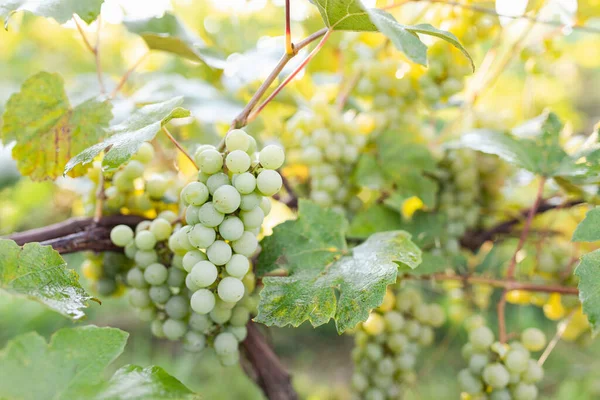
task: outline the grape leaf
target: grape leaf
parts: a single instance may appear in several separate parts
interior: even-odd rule
[[[395,283],[399,266],[414,269],[421,263],[421,251],[410,239],[410,235],[402,231],[383,232],[373,235],[363,243],[349,251],[344,240],[345,223],[342,217],[333,211],[322,209],[306,200],[300,200],[298,220],[285,222],[274,229],[273,235],[263,239],[261,255],[258,262],[260,273],[283,267],[290,275],[285,277],[263,277],[264,287],[260,294],[259,312],[255,320],[263,324],[281,326],[289,325],[297,326],[307,320],[315,327],[324,324],[333,317],[339,334],[368,318],[369,311],[382,303],[387,285]]]
[[[103,158],[103,169],[114,169],[126,162],[135,154],[143,142],[152,140],[162,127],[172,119],[188,117],[191,112],[180,107],[183,101],[183,97],[177,97],[164,102],[148,105],[141,108],[132,114],[126,121],[110,128],[108,132],[111,136],[107,139],[86,149],[71,159],[65,167],[64,175],[80,163],[84,165],[90,162],[103,151],[110,147]]]
[[[28,243],[21,248],[13,240],[0,239],[0,288],[10,293],[27,297],[39,302],[67,317],[78,319],[84,316],[82,309],[87,307],[87,301],[91,298],[80,285],[78,276],[76,272],[66,268],[66,263],[59,254],[49,246],[42,246],[38,243]]]
[[[63,328],[51,336],[49,344],[42,336],[34,332],[23,334],[10,341],[0,352],[0,398],[31,400],[45,399],[62,400],[87,400],[180,399],[193,399],[192,394],[185,386],[158,367],[143,368],[135,366],[126,366],[118,370],[110,380],[106,382],[102,379],[104,369],[122,353],[127,340],[128,334],[116,328],[89,326],[73,328]]]
[[[326,25],[331,29],[335,30],[358,31],[377,31],[377,28],[371,21],[360,0],[309,0],[316,5]]]
[[[129,31],[140,35],[150,49],[164,51],[172,53],[194,61],[203,62],[214,68],[223,69],[225,66],[225,59],[219,52],[212,48],[208,47],[202,39],[187,28],[181,20],[176,16],[170,13],[166,13],[162,16],[145,19],[131,20],[124,21],[124,24]]]
[[[391,209],[380,204],[376,204],[368,208],[357,213],[352,220],[349,229],[348,236],[353,238],[364,239],[375,233],[385,231],[402,229],[402,219],[399,213]]]
[[[444,40],[460,50],[469,61],[474,72],[475,66],[471,57],[455,35],[447,31],[438,29],[429,24],[421,24],[413,26],[400,24],[391,14],[383,10],[375,8],[365,8],[371,20],[381,33],[390,39],[396,48],[400,51],[406,54],[409,59],[421,65],[427,65],[427,47],[420,39],[418,34],[423,34],[437,37]]]
[[[579,264],[575,270],[575,275],[579,277],[579,298],[582,304],[584,314],[586,314],[591,325],[593,334],[597,334],[600,327],[600,281],[598,278],[600,275],[600,249],[583,256]]]
[[[64,83],[61,75],[41,72],[26,80],[18,93],[13,94],[8,101],[3,117],[4,124],[2,128],[1,137],[4,142],[16,141],[17,143],[13,149],[13,157],[17,160],[19,171],[34,180],[52,179],[60,176],[66,162],[75,154],[96,142],[102,136],[112,117],[111,104],[107,101],[103,102],[93,99],[88,100],[72,109],[64,89]],[[79,168],[70,175],[79,176],[85,172],[83,168]]]
[[[100,13],[101,7],[104,0],[46,0],[42,1],[38,0],[0,0],[0,17],[5,17],[7,22],[11,14],[18,11],[26,11],[41,16],[55,19],[58,23],[62,24],[68,21],[76,14],[88,24],[95,20]]]
[[[554,113],[546,113],[534,120],[539,124],[539,129],[525,130],[521,128],[516,131],[520,137],[512,136],[507,134],[486,130],[478,130],[467,133],[462,136],[459,145],[490,154],[495,154],[507,161],[536,174],[547,177],[561,176],[566,177],[576,177],[584,175],[594,165],[581,162],[582,154],[575,154],[571,157],[560,147],[559,136],[562,129],[562,123]]]
[[[572,239],[573,242],[592,242],[600,240],[600,206],[587,212],[585,218],[576,228],[573,234]]]

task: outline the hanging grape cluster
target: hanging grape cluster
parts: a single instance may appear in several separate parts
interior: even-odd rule
[[[277,170],[284,162],[284,149],[275,145],[267,146],[257,153],[255,140],[242,130],[233,130],[226,136],[226,153],[219,152],[214,146],[201,146],[194,158],[200,169],[197,181],[189,183],[181,192],[181,199],[185,207],[185,226],[172,219],[159,218],[141,223],[136,229],[135,236],[131,229],[121,224],[111,231],[111,238],[116,245],[124,247],[126,255],[135,260],[135,267],[128,272],[127,281],[131,287],[130,300],[144,318],[152,320],[152,331],[156,336],[176,340],[183,339],[186,349],[199,352],[208,344],[212,345],[223,364],[232,365],[239,360],[238,344],[247,336],[246,325],[254,308],[251,296],[255,283],[249,258],[257,251],[259,234],[264,217],[270,212],[270,198],[282,188],[282,179]]]
[[[466,325],[469,333],[469,341],[462,349],[463,358],[467,361],[468,367],[460,371],[458,375],[458,382],[465,399],[516,400],[535,400],[538,396],[538,389],[536,385],[543,379],[544,372],[542,367],[532,358],[531,353],[542,350],[546,344],[546,337],[539,329],[529,328],[523,331],[519,340],[512,341],[508,344],[503,344],[495,340],[494,334],[484,323],[481,317],[473,316],[468,320]]]
[[[396,288],[395,292],[388,289],[382,306],[372,312],[367,321],[359,325],[355,334],[355,347],[352,354],[355,369],[352,379],[352,386],[357,398],[373,400],[400,399],[405,387],[412,384],[416,381],[415,365],[421,348],[429,346],[434,342],[435,336],[434,328],[442,326],[446,318],[440,305],[425,303],[417,290],[410,288]]]
[[[306,167],[306,174],[298,173],[299,178],[307,178],[306,185],[307,196],[315,203],[326,208],[331,208],[341,213],[345,213],[347,209],[356,211],[362,204],[357,196],[358,188],[352,184],[349,178],[367,141],[370,130],[369,121],[352,113],[342,113],[334,106],[320,99],[314,99],[309,110],[302,110],[295,114],[286,124],[283,140],[289,155],[287,164],[292,176],[295,168]]]

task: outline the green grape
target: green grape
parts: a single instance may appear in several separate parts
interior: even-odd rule
[[[190,300],[191,307],[196,313],[201,314],[206,314],[210,313],[213,309],[215,305],[215,296],[210,290],[206,289],[201,289],[194,292]]]
[[[197,158],[197,164],[202,172],[208,174],[213,174],[220,171],[223,165],[223,158],[221,154],[216,150],[212,149],[208,149],[201,152]]]
[[[140,162],[136,160],[130,160],[125,166],[122,171],[124,176],[132,180],[138,178],[142,176],[145,168],[143,164]]]
[[[232,326],[245,326],[248,322],[250,318],[250,311],[246,308],[242,306],[237,306],[232,310],[232,314],[229,321]]]
[[[283,165],[285,158],[283,149],[279,146],[273,145],[268,145],[261,150],[259,154],[259,161],[262,166],[266,169],[275,170],[279,168]]]
[[[144,271],[144,279],[151,285],[161,285],[166,282],[168,276],[168,272],[167,268],[163,265],[158,263],[153,263],[147,267]]]
[[[156,309],[153,307],[148,307],[146,308],[134,309],[138,318],[143,321],[149,322],[153,320],[156,316]]]
[[[253,193],[256,187],[256,178],[251,172],[245,172],[237,176],[236,176],[233,182],[233,185],[241,195]]]
[[[231,259],[232,255],[232,250],[229,244],[221,240],[216,240],[207,250],[207,256],[210,261],[214,264],[219,266],[224,265]]]
[[[167,281],[167,285],[170,287],[177,288],[183,286],[185,282],[185,279],[187,275],[182,269],[171,267],[169,269]]]
[[[134,232],[129,226],[125,225],[117,225],[111,230],[110,234],[110,238],[112,242],[116,245],[120,247],[124,247],[133,241],[134,236]]]
[[[248,154],[241,150],[234,150],[227,155],[226,160],[226,165],[229,170],[233,173],[238,174],[245,172],[249,169],[251,164],[251,160]]]
[[[207,287],[213,284],[216,280],[218,276],[218,271],[215,265],[209,261],[199,261],[193,268],[190,273],[191,278],[190,278],[195,285],[200,288]]]
[[[185,335],[183,341],[185,350],[192,352],[200,352],[205,348],[206,344],[206,337],[202,334],[192,331],[188,331]]]
[[[482,373],[483,380],[490,386],[494,389],[501,389],[505,388],[508,384],[510,379],[510,375],[506,368],[502,364],[498,363],[494,363],[486,366]]]
[[[170,224],[174,224],[177,221],[178,217],[176,213],[172,211],[168,210],[167,210],[160,212],[157,217],[158,219],[162,219],[167,220]]]
[[[475,349],[482,350],[487,350],[491,346],[494,341],[494,334],[489,328],[485,326],[481,326],[473,330],[469,334],[469,340]]]
[[[172,318],[166,320],[163,324],[162,328],[164,336],[168,339],[173,341],[181,339],[185,335],[187,331],[187,327],[184,321],[176,319],[170,319]]]
[[[240,211],[239,216],[247,230],[251,229],[260,228],[263,222],[265,216],[263,210],[259,207],[255,207],[254,209],[246,211]]]
[[[152,250],[156,246],[157,240],[155,236],[152,232],[148,231],[141,231],[135,235],[135,243],[137,248],[141,250]]]
[[[244,211],[248,211],[253,209],[260,205],[261,201],[262,201],[262,197],[256,193],[252,193],[250,194],[241,196],[240,209]]]
[[[117,287],[116,283],[114,279],[108,278],[100,278],[96,283],[96,289],[99,294],[103,296],[107,296],[112,294],[116,291]]]
[[[226,264],[226,272],[231,276],[237,278],[243,278],[250,269],[250,263],[247,257],[240,254],[233,254],[230,260]]]
[[[220,212],[227,214],[232,213],[239,208],[241,202],[241,198],[240,194],[235,187],[228,185],[223,185],[214,192],[212,201],[215,209]]]
[[[521,339],[523,344],[527,350],[533,351],[537,351],[541,350],[545,347],[546,343],[546,338],[543,332],[536,328],[528,328],[522,332]]]
[[[154,304],[164,304],[168,301],[171,296],[171,292],[168,286],[164,285],[159,286],[152,286],[149,290],[149,296]]]
[[[244,232],[244,224],[240,218],[233,216],[229,216],[224,218],[223,222],[218,226],[219,233],[223,239],[231,241],[237,240],[241,237]]]
[[[185,285],[189,290],[192,293],[202,288],[198,287],[191,278],[192,278],[190,274],[189,273],[186,277],[185,281]]]
[[[217,324],[222,325],[229,321],[232,315],[232,310],[227,308],[214,307],[210,314],[209,313],[211,320]]]
[[[270,213],[272,206],[271,200],[267,197],[262,197],[259,207],[263,210],[264,215],[266,216]]]
[[[136,246],[135,247],[135,242],[136,241],[132,240],[125,246],[124,252],[127,258],[132,259],[136,258],[135,257],[135,255],[138,250]]]
[[[485,354],[475,353],[470,357],[469,364],[469,369],[472,373],[477,375],[481,375],[485,366],[489,363],[489,359],[487,355]]]
[[[135,253],[135,257],[134,259],[139,268],[144,269],[148,266],[158,261],[158,256],[155,250],[139,250]]]
[[[247,257],[251,257],[257,249],[258,245],[258,241],[256,237],[253,233],[246,231],[242,235],[239,239],[232,242],[232,247],[236,254],[237,253],[243,255]]]
[[[165,219],[159,218],[153,220],[150,226],[150,231],[155,237],[157,241],[163,241],[168,239],[172,232],[172,227],[170,222]]]
[[[169,299],[165,305],[165,311],[170,318],[181,319],[185,317],[189,312],[190,303],[184,296],[178,295],[179,296],[174,296]]]
[[[233,334],[239,342],[241,342],[246,339],[248,332],[246,326],[231,326],[227,328],[227,332],[229,332]]]
[[[490,393],[490,395],[489,399],[492,400],[512,400],[512,397],[509,391],[505,389],[501,389],[503,390],[494,390],[494,391]]]
[[[185,220],[188,225],[195,225],[199,223],[199,218],[198,214],[200,209],[200,207],[196,206],[187,206],[185,210]]]
[[[239,279],[231,277],[225,277],[219,282],[217,291],[219,296],[223,301],[230,302],[235,302],[239,301],[243,297],[245,290],[243,283]]]
[[[128,271],[126,278],[126,281],[128,285],[135,288],[142,289],[148,286],[148,285],[144,277],[144,273],[141,269],[137,268],[133,268]]]
[[[204,314],[199,314],[195,312],[192,312],[189,319],[189,325],[192,330],[196,331],[201,333],[208,334],[214,325],[208,316]]]
[[[507,369],[512,373],[521,373],[525,371],[528,367],[529,353],[517,350],[510,350],[507,354],[504,360],[504,365],[505,363]]]
[[[224,218],[224,214],[218,211],[214,206],[212,202],[208,202],[203,205],[199,210],[198,215],[200,223],[207,227],[216,227],[222,222]]]
[[[216,237],[216,232],[214,228],[205,226],[200,224],[196,224],[191,229],[187,235],[188,240],[193,247],[197,249],[203,249],[207,248],[212,245],[215,241]]]
[[[219,334],[215,337],[214,344],[215,352],[220,356],[226,356],[238,352],[238,342],[233,334],[228,332],[224,332]]]
[[[206,254],[198,250],[193,250],[188,252],[187,252],[183,258],[183,266],[185,270],[186,271],[191,273],[192,269],[198,262],[202,261],[207,260]]]
[[[147,307],[151,304],[151,300],[149,296],[148,290],[142,289],[133,288],[129,290],[129,300],[132,306],[139,308],[143,308]]]
[[[147,180],[145,184],[145,191],[151,199],[156,200],[160,200],[165,194],[168,188],[169,181],[160,176],[156,176]]]
[[[530,359],[527,366],[526,370],[523,372],[522,377],[523,382],[528,383],[536,383],[542,380],[544,375],[543,368],[535,361]]]
[[[230,180],[226,173],[219,172],[209,177],[206,184],[208,188],[210,194],[213,195],[218,188],[224,185],[230,185]]]
[[[160,338],[164,338],[165,336],[163,328],[163,322],[160,320],[156,319],[152,321],[151,326],[151,331],[154,336]]]
[[[204,204],[208,200],[209,196],[209,192],[208,187],[204,184],[200,182],[192,182],[185,186],[180,195],[185,205],[189,205],[200,206]]]
[[[536,386],[531,384],[522,383],[518,383],[512,390],[513,400],[535,400],[538,395],[538,390]]]
[[[227,134],[225,138],[226,148],[230,151],[240,150],[245,152],[249,149],[251,141],[249,135],[244,131],[240,129],[234,129]]]
[[[257,177],[257,187],[260,192],[265,196],[272,196],[277,193],[281,189],[282,185],[282,180],[281,176],[277,171],[271,170],[262,170]]]
[[[155,153],[153,146],[147,142],[143,142],[140,146],[137,151],[132,157],[133,160],[136,160],[144,164],[146,164],[153,160]]]
[[[458,377],[458,382],[462,390],[468,393],[479,393],[483,392],[483,385],[481,381],[476,377],[467,369],[464,369],[459,372]]]
[[[358,392],[364,392],[369,386],[369,382],[366,376],[365,375],[358,372],[354,372],[352,376],[351,383],[354,390]]]
[[[365,400],[385,400],[385,394],[380,390],[376,388],[369,388],[365,393]]]

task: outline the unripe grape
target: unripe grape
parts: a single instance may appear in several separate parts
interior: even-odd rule
[[[227,134],[225,138],[226,147],[228,151],[232,151],[239,150],[246,152],[249,148],[251,143],[249,135],[244,131],[240,129],[234,129]]]
[[[148,231],[142,231],[137,233],[135,237],[135,243],[137,248],[141,250],[152,250],[156,246],[157,240],[155,236],[152,232]]]
[[[502,389],[508,385],[510,377],[509,373],[503,365],[499,363],[493,363],[495,364],[490,364],[485,367],[482,374],[483,380],[490,386],[495,389]]]
[[[247,171],[250,167],[251,163],[251,159],[247,153],[241,150],[234,150],[227,155],[226,159],[226,163],[227,167],[231,172],[236,174],[240,174]]]
[[[218,228],[219,232],[223,239],[232,241],[236,240],[240,238],[244,232],[244,225],[241,219],[237,217],[233,216],[227,216],[223,221]]]
[[[169,270],[167,281],[167,285],[170,287],[180,287],[184,285],[187,274],[181,269],[177,268],[173,268],[173,265]]]
[[[193,250],[188,252],[187,252],[183,258],[183,261],[182,261],[184,269],[189,273],[196,264],[201,261],[207,260],[206,254],[198,250]]]
[[[135,262],[139,268],[144,269],[151,264],[157,262],[158,258],[156,251],[152,250],[138,250],[135,254]]]
[[[195,312],[192,312],[189,319],[189,324],[191,329],[198,332],[207,334],[213,326],[212,322],[208,316],[204,314],[199,314]]]
[[[209,202],[202,205],[198,213],[198,216],[200,223],[207,227],[215,227],[219,225],[224,219],[224,214],[218,211],[211,202]]]
[[[211,320],[215,322],[217,324],[222,325],[229,321],[232,315],[232,311],[231,309],[216,307],[216,305],[210,313],[210,316]]]
[[[225,356],[234,353],[238,351],[238,343],[234,335],[228,332],[224,332],[219,334],[215,337],[214,344],[215,352],[220,356]]]
[[[224,265],[231,259],[232,255],[232,250],[229,244],[221,240],[217,240],[210,246],[208,248],[206,253],[208,258],[213,264],[218,265]]]
[[[270,213],[272,206],[272,204],[270,198],[266,197],[262,197],[259,207],[263,210],[264,215],[266,216]]]
[[[155,176],[146,181],[145,186],[145,191],[151,199],[156,200],[160,200],[165,194],[168,188],[168,181],[160,176]]]
[[[149,290],[149,296],[154,304],[164,304],[168,301],[171,296],[171,292],[168,286],[164,285],[159,286],[152,286]]]
[[[223,158],[221,154],[216,150],[212,149],[208,149],[201,152],[198,157],[196,161],[200,169],[204,173],[209,174],[213,174],[221,170],[223,165]]]
[[[492,400],[512,400],[512,397],[510,393],[507,389],[502,389],[500,390],[494,390],[490,395],[489,399]]]
[[[258,228],[260,228],[263,222],[265,215],[263,211],[260,207],[255,207],[254,209],[246,211],[242,211],[238,214],[243,223],[247,231],[248,230]]]
[[[512,390],[513,400],[535,400],[538,395],[538,390],[535,385],[523,383],[521,382],[516,385]]]
[[[229,178],[228,175],[222,172],[219,172],[209,177],[206,184],[210,194],[212,195],[218,188],[224,185],[228,185],[231,183]]]
[[[190,183],[184,187],[180,195],[185,205],[191,205],[200,206],[208,200],[209,196],[209,190],[207,186],[203,183],[195,181]]]
[[[132,287],[141,289],[149,286],[144,278],[144,273],[141,269],[137,268],[133,268],[128,271],[126,278],[127,284]]]
[[[469,361],[469,370],[474,374],[480,375],[487,364],[488,364],[489,360],[488,355],[484,354],[477,353],[472,355]]]
[[[244,172],[236,177],[234,180],[233,185],[239,192],[241,194],[250,194],[255,190],[256,186],[256,179],[254,175],[249,172]]]
[[[277,171],[271,170],[264,170],[257,176],[257,187],[260,192],[265,196],[269,197],[274,195],[281,189],[282,185],[282,180],[281,176]]]
[[[249,270],[250,266],[249,258],[240,254],[233,254],[230,260],[226,264],[226,272],[231,276],[237,278],[243,278]]]
[[[206,289],[201,289],[194,292],[190,300],[191,307],[196,313],[201,314],[207,314],[212,311],[215,305],[215,296],[210,290]]]
[[[206,337],[199,333],[192,331],[188,331],[185,335],[183,341],[185,350],[192,352],[198,352],[204,349],[206,345]]]
[[[545,347],[546,343],[546,338],[543,332],[536,328],[527,328],[522,332],[521,336],[521,340],[523,344],[528,350],[533,351],[540,351]]]
[[[227,328],[227,332],[229,332],[233,334],[239,342],[242,342],[247,336],[247,330],[246,326],[231,326]]]
[[[256,193],[252,193],[247,195],[242,195],[241,198],[240,209],[246,211],[247,211],[251,210],[260,205],[260,203],[262,199],[262,197]]]
[[[241,198],[240,194],[236,188],[232,186],[228,185],[223,185],[214,192],[212,201],[215,209],[220,212],[227,214],[232,213],[239,208],[241,202]]]
[[[512,373],[521,373],[523,372],[528,368],[529,354],[525,352],[517,350],[512,350],[508,352],[505,358],[504,363],[509,371]]]
[[[239,239],[232,242],[231,244],[234,251],[239,254],[243,255],[247,257],[251,257],[257,249],[258,245],[258,241],[256,237],[253,233],[246,231],[242,235]]]
[[[133,288],[129,290],[129,300],[132,306],[139,308],[143,308],[147,307],[151,304],[151,300],[148,293],[148,290],[142,289]]]
[[[460,388],[464,391],[468,393],[478,393],[483,392],[483,385],[481,381],[476,377],[467,369],[464,369],[459,372],[458,377],[458,381]]]
[[[165,311],[169,317],[176,319],[182,319],[188,314],[190,305],[188,300],[182,295],[177,295],[179,296],[174,296],[170,298],[167,302],[165,306]]]
[[[158,218],[164,219],[168,221],[169,223],[173,224],[178,218],[177,214],[174,212],[170,210],[167,210],[160,212],[157,217]]]
[[[488,327],[484,326],[480,326],[469,333],[469,340],[472,344],[475,349],[482,350],[487,350],[491,346],[494,341],[494,335],[492,331]]]
[[[522,380],[526,383],[536,383],[542,380],[544,375],[543,369],[536,361],[529,359],[527,369],[523,372],[522,376]]]
[[[110,235],[111,241],[116,245],[120,247],[124,247],[134,240],[134,235],[133,231],[129,226],[125,225],[117,225],[111,230]]]
[[[163,265],[158,263],[153,263],[147,267],[144,271],[144,279],[151,285],[161,285],[166,282],[168,276],[168,272],[167,268]]]
[[[232,314],[230,320],[230,324],[234,326],[245,326],[250,318],[250,313],[248,309],[239,305],[232,310]]]
[[[150,226],[150,231],[155,237],[157,241],[163,241],[168,239],[172,232],[172,227],[170,223],[166,220],[161,218],[156,218],[158,219],[153,220]]]
[[[279,168],[283,165],[285,158],[284,151],[280,146],[274,145],[268,145],[261,150],[259,154],[259,160],[262,166],[266,169],[275,170]]]
[[[187,326],[183,321],[175,319],[167,319],[163,324],[162,328],[164,336],[168,339],[173,341],[177,340],[181,338],[186,334],[187,330]]]
[[[216,232],[214,228],[207,227],[201,224],[195,224],[192,229],[188,232],[187,237],[190,243],[194,248],[199,249],[204,249],[208,247],[213,244],[216,238]]]
[[[210,286],[215,282],[218,276],[218,271],[215,265],[209,261],[199,261],[193,268],[190,273],[191,279],[195,285],[201,288]]]
[[[163,323],[160,319],[156,319],[152,321],[151,326],[151,331],[154,336],[159,338],[163,338],[165,337],[163,329]]]
[[[122,171],[124,176],[132,180],[142,176],[144,171],[144,165],[140,162],[136,160],[132,160],[126,164]]]
[[[239,279],[231,277],[224,277],[218,285],[218,294],[220,298],[224,301],[229,302],[235,302],[239,301],[243,297],[245,289],[243,283]]]
[[[151,144],[147,142],[143,142],[140,146],[136,152],[132,157],[133,160],[136,160],[144,164],[149,163],[154,158],[155,154],[154,148]]]

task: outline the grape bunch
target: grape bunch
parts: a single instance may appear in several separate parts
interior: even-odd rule
[[[294,168],[299,169],[303,167],[307,169],[305,190],[308,197],[321,207],[330,208],[344,214],[348,210],[357,210],[362,204],[357,196],[358,188],[350,182],[349,178],[368,139],[367,133],[370,132],[369,121],[351,113],[341,113],[335,107],[320,99],[313,99],[310,110],[301,110],[288,120],[285,129],[283,140],[289,155],[287,164],[292,173]]]
[[[493,332],[485,324],[482,318],[478,316],[472,316],[466,324],[469,335],[469,341],[462,349],[463,358],[468,362],[468,367],[458,372],[458,382],[464,397],[471,399],[508,400],[535,400],[539,394],[536,384],[542,380],[544,373],[543,369],[531,356],[531,352],[538,352],[546,346],[546,337],[538,328],[528,328],[522,332],[520,339],[505,345],[496,341]]]
[[[415,366],[421,348],[431,345],[435,339],[434,329],[444,324],[445,320],[444,312],[438,304],[426,304],[417,290],[410,288],[401,288],[395,293],[388,289],[382,305],[371,313],[367,321],[359,325],[355,334],[355,347],[353,351],[354,371],[352,378],[352,385],[356,398],[371,400],[400,399],[405,387],[414,383],[416,379]]]
[[[124,276],[131,267],[131,261],[121,253],[111,252],[106,252],[99,254],[91,253],[86,253],[86,258],[82,266],[82,272],[84,276],[92,282],[92,289],[100,295],[103,296],[117,295],[123,292],[125,287]]]

